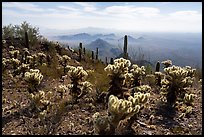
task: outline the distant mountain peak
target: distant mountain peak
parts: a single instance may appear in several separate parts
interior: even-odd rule
[[[133,37],[129,35],[127,35],[127,38],[129,42],[136,42],[134,41],[138,40]],[[119,39],[119,41],[124,40],[124,37],[123,37]]]
[[[141,36],[142,37],[140,37],[136,39],[141,40],[145,39],[145,38]]]
[[[97,39],[93,41],[89,44],[87,46],[90,48],[94,49],[98,47],[99,48],[110,48],[111,46],[108,42],[100,38],[97,38]]]

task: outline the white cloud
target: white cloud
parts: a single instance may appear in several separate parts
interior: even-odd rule
[[[93,12],[97,10],[96,5],[95,7],[95,3],[91,2],[74,2],[74,4],[78,5],[83,7],[83,11],[88,12]]]
[[[198,11],[186,10],[188,11],[179,11],[172,13],[168,14],[171,16],[177,17],[188,16],[195,16],[199,15]]]
[[[21,3],[17,2],[3,2],[2,5],[3,8],[14,8],[24,10],[30,11],[41,12],[45,10],[41,8],[40,8],[36,5],[30,3],[20,2]]]
[[[79,10],[73,7],[67,6],[58,6],[59,9],[71,11],[79,11]]]
[[[124,14],[131,15],[131,17],[138,16],[143,17],[147,17],[158,16],[160,11],[158,8],[148,7],[143,7],[129,6],[125,5],[127,6],[113,6],[107,7],[104,11],[105,13],[110,14],[117,15],[117,14],[121,15],[119,14]]]
[[[37,11],[44,10],[39,17],[39,12],[20,12],[28,9],[26,7],[22,8],[21,9],[22,5],[4,3],[2,11],[2,25],[5,19],[7,23],[11,17],[11,21],[19,19],[25,19],[32,22],[29,23],[37,23],[42,26],[43,24],[47,27],[61,29],[75,29],[84,27],[88,27],[113,28],[122,30],[139,31],[163,31],[180,32],[178,31],[187,32],[202,32],[202,14],[195,10],[176,11],[176,12],[165,14],[159,8],[151,7],[139,7],[131,5],[117,6],[110,6],[103,8],[99,9],[94,3],[82,3],[76,2],[75,5],[63,5],[52,7],[42,9],[36,5],[31,4],[26,6],[31,7],[32,11]],[[15,10],[11,8],[15,8],[14,7],[22,10]]]
[[[73,3],[84,7],[89,7],[93,6],[94,3],[92,2],[75,2]]]

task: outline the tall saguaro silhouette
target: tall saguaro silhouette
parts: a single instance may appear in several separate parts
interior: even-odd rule
[[[128,59],[127,46],[128,42],[127,41],[127,35],[125,35],[124,40],[124,52],[123,57],[126,59]]]
[[[25,47],[29,49],[29,42],[28,35],[27,31],[25,31]]]

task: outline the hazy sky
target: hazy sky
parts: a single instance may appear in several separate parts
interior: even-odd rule
[[[161,32],[202,32],[202,2],[2,2],[2,25],[7,25],[11,23],[12,25],[20,24],[24,21],[26,21],[32,25],[40,27],[40,28],[57,29],[65,30],[70,29],[76,29],[88,27],[95,27],[128,31]]]

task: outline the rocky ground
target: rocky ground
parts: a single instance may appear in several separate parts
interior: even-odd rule
[[[103,103],[99,103],[95,102],[94,98],[95,94],[89,96],[93,96],[93,100],[89,101],[81,99],[79,103],[72,106],[68,106],[62,114],[56,115],[44,122],[50,124],[43,124],[38,117],[34,117],[33,115],[29,113],[29,100],[26,93],[26,86],[24,82],[16,78],[12,79],[8,77],[3,77],[2,86],[3,86],[2,95],[3,99],[7,101],[2,103],[2,109],[4,109],[2,113],[2,134],[4,135],[15,134],[19,135],[36,134],[49,134],[80,135],[78,134],[90,135],[94,134],[94,131],[92,115],[96,112],[107,113],[107,107]],[[139,116],[137,121],[133,122],[131,134],[125,128],[125,124],[117,134],[124,134],[147,135],[202,135],[202,105],[201,90],[198,91],[196,91],[197,97],[194,103],[193,113],[190,116],[182,118],[184,119],[179,118],[180,112],[176,110],[172,110],[165,105],[165,103],[160,100],[160,95],[156,91],[152,91],[150,99],[148,103],[144,109]],[[45,85],[54,86],[58,84],[59,80],[54,79],[52,80],[43,81]],[[50,128],[46,127],[45,125],[53,126]]]

